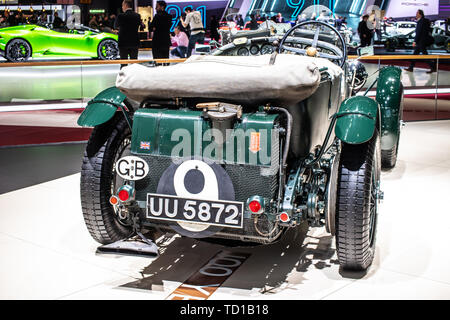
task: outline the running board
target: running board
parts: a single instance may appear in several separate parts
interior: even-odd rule
[[[158,248],[155,243],[141,235],[138,235],[131,238],[117,241],[113,243],[105,245],[99,246],[96,251],[96,254],[111,254],[146,257],[158,257]]]

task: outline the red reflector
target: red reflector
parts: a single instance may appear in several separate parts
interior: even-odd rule
[[[261,209],[261,205],[258,201],[254,200],[249,203],[249,208],[252,213],[258,213]]]
[[[118,198],[116,196],[112,195],[109,200],[110,204],[113,205],[117,205],[118,203]]]
[[[126,201],[128,200],[130,196],[128,192],[129,191],[124,190],[120,190],[122,191],[119,191],[118,196],[121,201]]]
[[[288,214],[284,212],[280,214],[279,219],[283,222],[288,222],[290,219]]]

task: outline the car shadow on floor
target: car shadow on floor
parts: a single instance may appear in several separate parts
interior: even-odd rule
[[[294,229],[288,230],[280,240],[275,243],[267,245],[245,246],[234,246],[217,244],[207,240],[199,240],[176,236],[169,236],[163,237],[157,242],[161,254],[141,272],[142,279],[125,284],[120,287],[158,291],[164,291],[164,287],[169,283],[182,283],[203,266],[220,251],[230,251],[234,253],[247,253],[251,255],[222,286],[227,288],[252,291],[256,290],[263,294],[275,293],[288,286],[301,284],[311,269],[325,270],[332,267],[337,270],[331,273],[334,279],[339,279],[338,264],[333,246],[333,236],[325,233],[315,237],[314,232],[308,231],[308,224],[304,223]],[[290,276],[294,270],[295,276]]]

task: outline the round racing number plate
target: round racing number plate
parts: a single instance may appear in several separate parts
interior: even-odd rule
[[[198,203],[193,203],[197,201],[186,201],[182,209],[184,212],[185,221],[180,221],[170,226],[179,234],[190,237],[198,238],[209,237],[222,229],[222,227],[208,221],[220,222],[217,215],[220,212],[211,210],[214,205],[219,205],[225,201],[230,201],[230,204],[224,204],[223,209],[218,209],[223,211],[224,224],[228,222],[235,223],[238,228],[242,223],[242,212],[238,209],[239,205],[232,203],[235,199],[235,193],[231,179],[223,168],[219,165],[215,163],[209,163],[196,159],[191,159],[178,164],[171,164],[163,173],[159,181],[157,189],[158,194],[170,195],[182,198],[191,199],[199,199]],[[188,220],[194,216],[198,216],[197,222]],[[240,221],[236,220],[240,217]]]

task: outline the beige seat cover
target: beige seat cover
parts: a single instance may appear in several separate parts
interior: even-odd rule
[[[184,62],[170,66],[148,67],[139,64],[135,64],[125,67],[120,71],[116,80],[116,86],[131,99],[141,101],[147,98],[157,98],[162,99],[182,97],[193,98],[210,98],[216,100],[226,100],[237,103],[258,103],[270,101],[286,102],[291,101],[301,101],[314,93],[320,82],[320,75],[319,68],[325,66],[334,68],[336,72],[340,72],[340,68],[327,60],[288,54],[278,54],[274,64],[270,65],[270,55],[256,56],[193,56]]]

